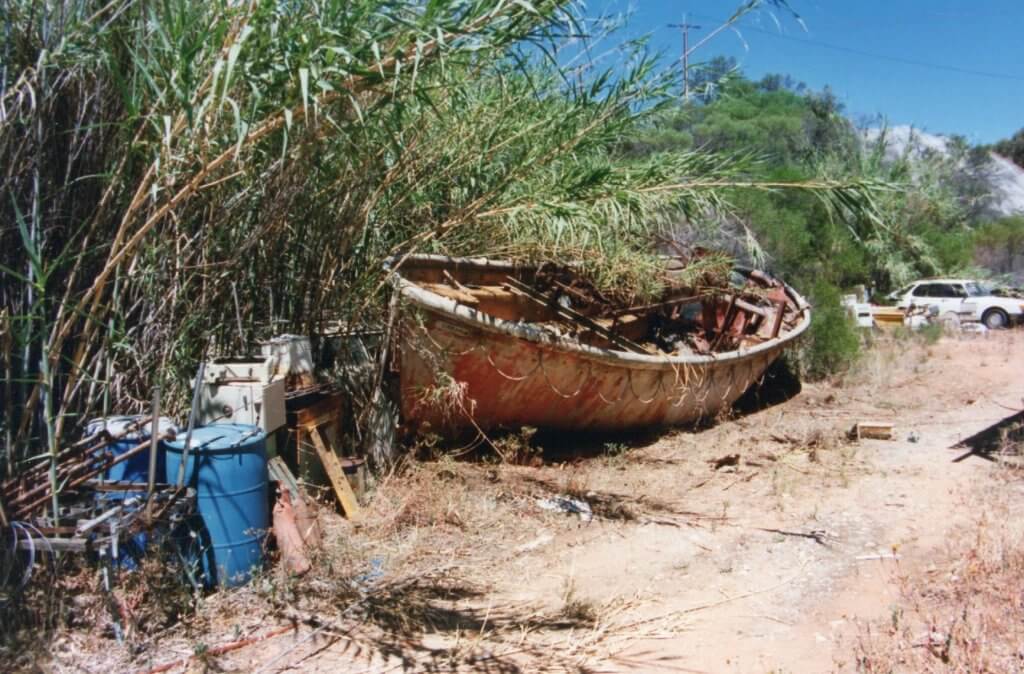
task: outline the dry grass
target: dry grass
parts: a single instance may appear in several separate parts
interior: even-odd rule
[[[901,591],[902,602],[892,608],[888,622],[862,625],[855,651],[857,671],[874,674],[897,672],[1014,672],[1024,669],[1024,529],[1017,515],[1010,492],[1021,489],[1020,477],[1018,473],[1004,489],[990,489],[973,505],[980,506],[975,526],[960,539],[949,543],[944,562],[922,569],[899,569],[897,578]]]
[[[298,662],[322,648],[356,667],[398,662],[409,671],[583,671],[596,662],[606,660],[638,641],[682,628],[680,616],[641,617],[641,597],[593,598],[582,595],[571,583],[545,600],[522,602],[494,593],[507,577],[509,560],[516,556],[524,535],[543,529],[570,531],[582,526],[577,517],[538,509],[534,499],[556,493],[585,495],[594,505],[597,518],[622,513],[612,496],[589,490],[584,469],[468,463],[448,458],[427,462],[410,461],[377,483],[363,520],[357,526],[330,514],[321,518],[325,541],[308,576],[290,579],[278,570],[268,571],[246,587],[212,595],[182,625],[175,636],[137,646],[139,654],[118,664],[160,664],[158,652],[204,653],[223,643],[265,632],[289,620],[296,621],[300,635],[318,629],[320,636],[287,656],[289,662]],[[225,654],[206,665],[228,669],[239,666],[236,654]],[[269,662],[275,649],[257,658]]]
[[[682,616],[643,617],[650,598],[626,596],[596,598],[584,595],[571,583],[541,600],[523,604],[494,592],[504,585],[517,550],[546,531],[557,537],[587,526],[577,516],[541,510],[536,499],[562,495],[587,501],[597,520],[703,526],[729,517],[716,498],[707,499],[702,513],[693,512],[689,497],[666,501],[656,494],[677,494],[675,486],[682,477],[697,483],[712,479],[728,500],[764,486],[743,478],[774,471],[793,484],[784,489],[792,491],[808,469],[826,473],[842,453],[842,432],[829,420],[795,422],[788,418],[774,429],[770,453],[750,433],[744,420],[701,431],[702,448],[697,452],[683,441],[696,435],[683,433],[644,443],[601,445],[592,460],[578,458],[550,465],[518,465],[514,462],[469,462],[442,455],[428,462],[408,459],[373,484],[362,522],[355,525],[326,511],[321,518],[324,544],[314,555],[313,571],[299,580],[273,566],[248,586],[206,597],[177,627],[154,638],[143,627],[164,627],[166,613],[139,614],[127,649],[113,648],[96,654],[84,632],[65,634],[69,644],[56,658],[57,670],[71,669],[86,651],[91,662],[107,661],[111,671],[160,664],[172,657],[188,657],[296,620],[299,631],[320,629],[329,646],[349,658],[354,652],[367,663],[401,661],[415,671],[511,671],[515,670],[580,671],[641,641],[686,629]],[[739,474],[715,470],[708,460],[718,445],[736,446],[742,457]],[[534,457],[542,454],[529,431],[503,440],[500,448],[509,456]],[[162,589],[145,584],[128,585],[121,596],[144,609],[137,597],[158,597]],[[230,669],[241,655],[225,654],[206,664]],[[91,603],[98,623],[109,627],[101,601]],[[299,648],[289,661],[310,655]],[[680,472],[657,469],[672,463]]]
[[[363,520],[355,525],[328,512],[321,520],[325,540],[309,574],[297,580],[272,567],[249,586],[209,596],[170,633],[155,639],[140,634],[130,650],[89,646],[97,633],[64,635],[77,646],[65,648],[56,670],[71,670],[83,657],[114,672],[160,663],[296,623],[296,638],[220,656],[210,665],[242,671],[281,658],[270,670],[289,665],[312,668],[344,662],[356,669],[398,662],[409,671],[579,671],[611,659],[639,641],[681,634],[690,616],[669,610],[656,616],[658,596],[605,592],[571,573],[562,586],[561,570],[517,595],[516,588],[535,579],[516,577],[520,569],[541,570],[548,559],[563,563],[600,528],[658,525],[701,529],[726,541],[779,518],[771,507],[795,517],[809,516],[814,493],[846,486],[870,468],[870,457],[844,436],[854,419],[877,410],[892,387],[904,387],[900,400],[916,394],[914,369],[925,347],[894,343],[870,375],[890,380],[845,387],[836,382],[807,387],[800,399],[700,431],[681,431],[652,439],[625,438],[596,444],[590,452],[580,440],[566,444],[581,453],[565,456],[528,432],[502,441],[508,456],[560,457],[556,463],[521,465],[500,462],[500,453],[476,463],[442,455],[428,461],[407,460],[372,485]],[[950,563],[925,575],[906,572],[906,600],[891,622],[864,628],[859,653],[862,671],[944,671],[964,663],[962,671],[1005,671],[1014,647],[990,649],[980,638],[1018,639],[1009,615],[1022,609],[1011,585],[1024,569],[1024,556],[1014,548],[1024,536],[1010,526],[1009,505],[994,503],[983,510],[979,535],[951,552]],[[596,522],[588,524],[575,515],[541,509],[536,500],[560,494],[590,503]],[[753,518],[741,505],[755,502],[761,510]],[[725,454],[739,455],[735,463],[716,465]],[[948,637],[949,645],[932,643],[935,633]],[[536,554],[531,564],[520,565],[518,558]],[[1003,627],[986,622],[1002,616]]]

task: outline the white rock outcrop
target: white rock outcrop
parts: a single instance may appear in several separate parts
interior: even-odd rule
[[[1024,169],[1005,158],[990,151],[988,161],[975,169],[984,180],[990,191],[990,199],[986,202],[983,214],[988,217],[1001,217],[1024,214]],[[909,126],[895,126],[884,129],[873,128],[863,131],[863,138],[868,144],[877,142],[884,132],[885,156],[892,159],[908,155],[912,158],[923,158],[931,153],[950,158],[952,154],[952,139],[946,136],[928,133]],[[961,162],[966,171],[968,166]]]

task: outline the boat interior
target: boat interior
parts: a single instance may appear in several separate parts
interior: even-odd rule
[[[642,302],[626,302],[608,297],[569,267],[549,265],[531,266],[485,261],[451,259],[425,256],[406,259],[398,272],[403,278],[428,291],[493,318],[531,324],[556,335],[598,348],[648,354],[674,355],[720,353],[777,339],[800,323],[803,312],[793,293],[777,280],[762,272],[736,269],[719,284],[693,288],[670,284],[660,297]]]

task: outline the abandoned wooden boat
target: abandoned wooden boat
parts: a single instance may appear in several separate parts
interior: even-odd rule
[[[398,297],[397,367],[402,424],[406,431],[449,435],[461,430],[530,427],[566,430],[605,431],[669,426],[697,421],[729,407],[810,324],[810,307],[797,292],[761,271],[733,271],[733,282],[712,293],[675,290],[660,302],[641,307],[589,307],[578,290],[556,279],[541,283],[540,268],[493,260],[416,255],[387,263]]]

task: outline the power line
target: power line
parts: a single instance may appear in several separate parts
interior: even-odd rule
[[[880,60],[968,75],[1011,81],[1024,81],[1024,76],[1017,76],[1009,74],[963,68],[956,66],[935,63],[894,56],[875,53],[858,49],[832,44],[817,40],[796,37],[763,29],[748,26],[742,29],[773,37],[798,43]]]

